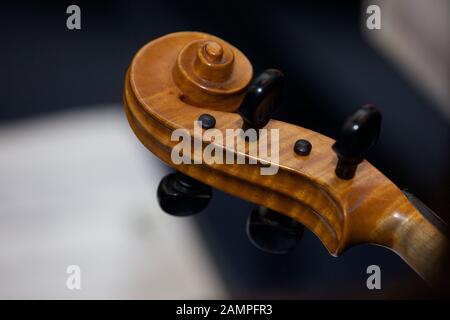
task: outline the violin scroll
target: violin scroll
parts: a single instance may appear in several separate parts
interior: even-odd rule
[[[337,256],[353,245],[372,243],[393,250],[430,284],[439,286],[446,275],[449,243],[447,236],[414,206],[397,186],[364,158],[378,139],[381,123],[381,114],[374,106],[365,106],[348,119],[336,141],[317,132],[270,118],[279,104],[284,78],[279,71],[267,70],[250,85],[253,74],[252,66],[243,53],[223,40],[208,34],[196,32],[179,32],[156,39],[145,46],[136,54],[127,73],[124,93],[125,111],[131,127],[143,144],[164,162],[180,173],[164,178],[157,191],[162,209],[177,215],[192,214],[205,208],[211,197],[211,187],[262,206],[250,216],[249,231],[251,239],[279,252],[277,247],[254,231],[279,226],[288,236],[286,243],[293,244],[301,233],[288,228],[267,210],[279,213],[313,231],[332,255]],[[219,138],[212,141],[210,136],[196,133],[199,129],[197,120],[206,114],[211,120],[207,126],[199,128],[203,132],[212,126],[218,137],[224,137],[229,130],[235,132],[247,127],[256,128],[266,127],[269,132],[274,132],[278,143],[278,157],[269,159],[263,155],[250,153],[263,139],[244,141],[240,135],[233,135],[232,143]],[[229,155],[234,159],[243,158],[243,163],[196,162],[196,144],[202,154],[202,147],[211,145],[216,152]],[[176,129],[182,129],[194,147],[183,153],[183,160],[180,164],[173,161],[171,154],[179,142],[171,138]],[[268,164],[277,168],[275,175],[262,175],[260,169]],[[243,148],[235,148],[237,138],[243,142]],[[266,139],[270,147],[277,145],[270,140]]]
[[[182,93],[181,98],[184,102],[198,107],[231,112],[236,110],[240,105],[245,93],[245,90],[252,78],[253,71],[250,63],[244,55],[237,49],[219,38],[211,37],[205,37],[200,35],[200,37],[195,37],[182,47],[176,58],[175,64],[173,68],[173,81]],[[184,37],[180,33],[180,40]]]

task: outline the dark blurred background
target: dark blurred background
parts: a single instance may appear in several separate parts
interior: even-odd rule
[[[82,13],[82,30],[72,32],[66,28],[66,9],[70,2],[39,1],[2,3],[0,13],[1,64],[0,91],[0,125],[57,113],[66,109],[79,110],[121,102],[124,74],[135,52],[147,42],[168,33],[185,30],[202,31],[219,36],[242,50],[253,64],[256,74],[267,68],[277,68],[283,71],[288,79],[282,108],[275,117],[335,137],[346,116],[367,102],[375,105],[383,112],[383,126],[380,140],[368,159],[401,188],[407,188],[448,222],[450,217],[450,123],[446,108],[409,78],[405,72],[369,40],[364,28],[364,2],[358,1],[279,1],[275,2],[227,1],[157,1],[77,1]],[[434,297],[433,293],[413,271],[394,254],[381,247],[365,246],[353,248],[338,258],[331,257],[316,237],[309,232],[293,253],[283,256],[265,254],[252,247],[245,236],[245,222],[253,205],[215,190],[214,199],[207,210],[194,218],[197,228],[230,296],[237,298],[403,298]],[[383,290],[370,292],[365,286],[365,268],[371,264],[381,265]],[[156,201],[150,193],[148,201]]]

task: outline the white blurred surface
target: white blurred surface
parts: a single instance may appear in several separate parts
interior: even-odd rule
[[[390,59],[416,87],[432,99],[443,115],[450,119],[450,96],[449,92],[450,76],[450,0],[430,0],[426,1],[420,0],[364,0],[362,17],[367,18],[365,11],[368,6],[374,4],[379,6],[381,10],[381,30],[368,30],[362,22],[363,33],[371,43]]]
[[[0,299],[76,299],[80,298],[119,299],[137,298],[170,299],[225,298],[225,292],[217,274],[189,218],[175,218],[163,213],[156,202],[156,188],[166,169],[142,146],[131,131],[120,108],[102,108],[94,111],[73,112],[0,126]],[[69,290],[66,286],[66,267],[73,264],[81,266],[81,290]]]

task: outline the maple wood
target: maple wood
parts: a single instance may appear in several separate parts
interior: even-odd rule
[[[219,38],[204,33],[192,32],[180,32],[165,36],[148,43],[136,54],[126,75],[124,97],[126,115],[135,134],[146,147],[168,165],[202,182],[233,195],[280,212],[298,221],[314,232],[332,255],[337,256],[353,245],[368,243],[380,245],[393,250],[430,284],[438,286],[447,278],[448,258],[448,239],[413,206],[398,187],[367,161],[361,162],[353,179],[345,180],[338,178],[335,174],[337,159],[332,147],[334,140],[321,134],[292,124],[271,120],[265,128],[279,128],[280,148],[279,167],[278,174],[271,176],[260,175],[260,165],[248,164],[186,164],[174,165],[171,160],[171,151],[176,142],[170,140],[172,131],[183,127],[193,135],[194,123],[205,110],[216,119],[216,128],[225,133],[225,129],[242,128],[242,118],[234,112],[239,107],[252,76],[252,66],[246,57],[237,49]],[[297,139],[307,139],[313,148],[308,156],[297,155],[293,147]],[[225,151],[226,145],[217,145]],[[212,142],[202,141],[204,145]]]

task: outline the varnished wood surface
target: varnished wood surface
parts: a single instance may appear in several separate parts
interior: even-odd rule
[[[178,128],[186,128],[193,137],[194,122],[206,111],[217,119],[215,128],[221,130],[242,128],[242,120],[238,114],[232,112],[239,106],[251,77],[252,69],[247,59],[240,51],[218,38],[202,33],[185,32],[172,34],[150,42],[136,54],[126,76],[124,98],[126,113],[131,126],[137,136],[145,146],[167,164],[184,173],[214,187],[244,199],[270,208],[298,220],[317,235],[331,254],[337,256],[347,248],[357,244],[370,243],[386,247],[394,251],[429,283],[438,286],[447,278],[448,240],[441,232],[421,215],[394,184],[366,160],[359,166],[355,177],[350,180],[339,179],[334,172],[337,160],[332,148],[333,140],[316,132],[272,119],[266,127],[279,129],[280,147],[279,160],[279,172],[272,176],[260,176],[260,165],[248,164],[212,164],[174,165],[170,159],[171,149],[178,143],[170,140],[172,131]],[[220,43],[239,66],[231,71],[203,70],[201,66],[196,72],[211,80],[200,83],[193,83],[179,71],[180,54],[196,42],[209,40]],[[297,139],[308,139],[313,147],[309,156],[298,156],[292,149]],[[203,146],[212,142],[202,141]],[[214,142],[221,149],[227,148]],[[199,53],[199,46],[193,52]],[[225,73],[220,76],[213,73]],[[212,51],[219,51],[213,46]]]

